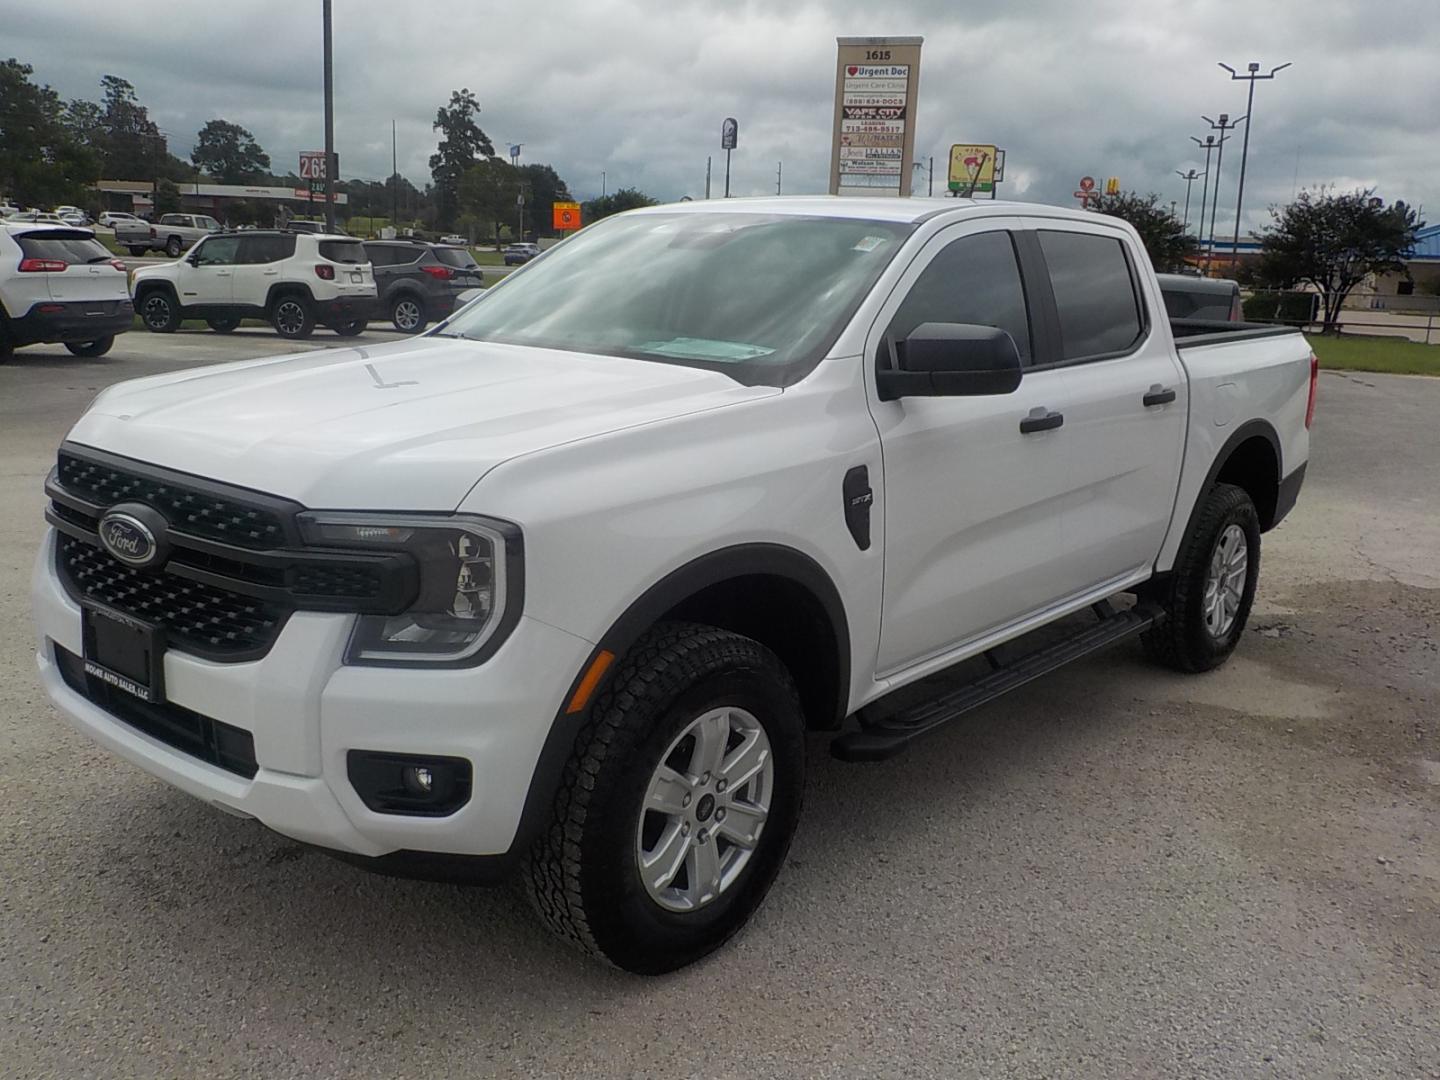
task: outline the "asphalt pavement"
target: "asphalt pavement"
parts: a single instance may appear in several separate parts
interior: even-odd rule
[[[1052,1077],[1440,1077],[1440,537],[1440,379],[1323,373],[1310,472],[1296,512],[1265,540],[1259,603],[1239,652],[1223,670],[1189,678],[1150,667],[1137,648],[1124,648],[1037,682],[883,765],[842,765],[814,738],[807,806],[788,864],[754,923],[718,955],[658,980],[627,976],[591,963],[542,932],[517,889],[478,890],[381,878],[337,862],[169,789],[75,735],[48,707],[34,677],[26,582],[42,529],[42,481],[66,428],[97,390],[117,379],[289,348],[261,332],[125,336],[107,358],[80,361],[59,348],[24,350],[0,369],[0,1076],[9,1077]],[[344,344],[319,331],[311,347]]]

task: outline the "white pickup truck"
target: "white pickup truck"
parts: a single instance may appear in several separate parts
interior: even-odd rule
[[[141,256],[152,250],[163,251],[168,257],[175,259],[201,239],[222,229],[221,223],[209,215],[173,213],[162,215],[154,224],[140,219],[116,221],[114,225],[116,245],[126,247],[133,256]]]
[[[1158,662],[1192,673],[1219,665],[1239,643],[1256,587],[1261,539],[1294,505],[1306,466],[1316,363],[1303,337],[1285,328],[1167,321],[1158,282],[1131,227],[1092,213],[989,201],[786,198],[659,206],[606,219],[534,260],[424,336],[392,345],[316,352],[144,378],[102,392],[60,448],[33,592],[43,686],[74,726],[141,768],[222,809],[382,871],[486,879],[522,871],[542,918],[588,952],[634,972],[670,971],[718,947],[747,920],[779,872],[800,812],[807,732],[832,732],[831,752],[848,761],[880,760],[974,707],[1063,663],[1138,634]],[[893,691],[952,668],[943,696],[896,706]]]

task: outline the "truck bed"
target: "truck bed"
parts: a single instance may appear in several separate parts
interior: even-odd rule
[[[1245,322],[1199,319],[1171,319],[1170,324],[1177,348],[1182,349],[1195,346],[1279,336],[1298,332],[1293,327],[1266,323]]]

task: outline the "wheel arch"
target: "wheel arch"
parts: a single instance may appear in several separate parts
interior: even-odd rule
[[[1222,446],[1211,466],[1197,498],[1197,508],[1216,483],[1228,483],[1246,490],[1255,506],[1264,532],[1275,525],[1283,463],[1280,439],[1273,426],[1266,420],[1256,418],[1237,428]]]
[[[756,639],[776,653],[795,678],[808,728],[837,729],[849,704],[850,640],[848,621],[839,591],[826,571],[812,557],[782,544],[754,543],[723,548],[690,561],[660,579],[640,594],[604,634],[564,695],[563,702],[571,702],[595,657],[603,651],[620,658],[653,626],[670,618],[708,623]],[[551,726],[532,775],[511,855],[527,850],[549,817],[554,796],[584,719],[584,710],[570,714],[563,703]]]
[[[276,301],[284,296],[297,294],[302,296],[307,302],[313,305],[315,301],[312,293],[306,284],[298,282],[279,282],[270,286],[265,298],[265,311],[268,318]]]

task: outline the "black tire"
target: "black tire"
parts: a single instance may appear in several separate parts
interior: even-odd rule
[[[357,336],[365,330],[367,324],[367,320],[361,319],[345,323],[335,325],[331,327],[332,331],[337,335],[343,337],[352,337]]]
[[[113,335],[91,341],[81,343],[75,342],[65,342],[66,349],[77,357],[98,357],[107,353],[113,345],[115,339]]]
[[[278,335],[286,339],[297,340],[305,339],[311,336],[315,327],[313,308],[308,298],[298,294],[291,293],[278,297],[271,306],[270,320]]]
[[[213,331],[222,334],[227,334],[232,332],[240,326],[241,318],[226,318],[224,319],[206,319],[207,326]]]
[[[179,257],[182,252],[182,242],[179,237],[170,237],[165,246],[165,252],[167,256],[173,259]]]
[[[1215,485],[1197,508],[1178,555],[1174,571],[1160,584],[1155,596],[1166,614],[1165,622],[1142,636],[1149,655],[1158,662],[1182,672],[1196,673],[1214,669],[1230,656],[1242,636],[1252,606],[1259,574],[1261,534],[1257,511],[1248,493],[1239,487],[1223,483]],[[1229,624],[1217,628],[1207,620],[1207,586],[1220,543],[1234,525],[1245,540],[1245,578]]]
[[[783,863],[799,816],[804,780],[804,724],[794,682],[774,654],[754,640],[708,626],[670,622],[654,628],[630,650],[590,706],[556,795],[552,819],[530,852],[527,877],[532,904],[553,931],[591,955],[638,974],[657,974],[683,967],[719,947],[742,927],[763,899]],[[642,806],[652,777],[680,735],[708,711],[721,707],[741,709],[758,722],[770,744],[771,779],[768,811],[751,852],[730,883],[689,912],[670,910],[652,897],[640,875],[638,846],[651,820]],[[694,835],[703,846],[706,828],[713,829],[714,858],[730,859],[730,847],[721,848],[719,803],[701,793],[689,813],[697,816]]]
[[[143,245],[129,245],[128,249],[132,256],[139,257],[146,255],[148,251],[147,247]]]
[[[391,299],[389,315],[396,330],[405,333],[418,333],[424,330],[429,320],[425,302],[413,294],[405,293]]]
[[[162,288],[143,293],[137,304],[137,309],[147,330],[157,333],[172,333],[180,327],[181,315],[174,298],[167,290]]]

